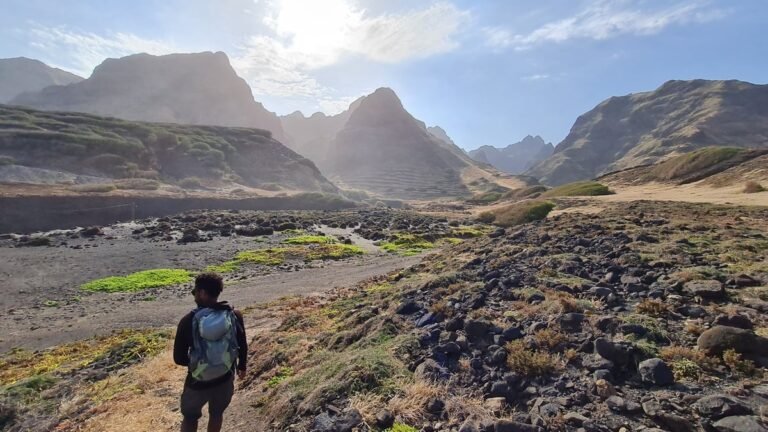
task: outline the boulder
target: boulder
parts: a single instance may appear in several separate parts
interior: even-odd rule
[[[753,324],[751,320],[747,316],[738,314],[721,314],[716,317],[712,325],[718,325],[741,328],[742,329],[750,330],[753,328]]]
[[[684,290],[703,299],[717,300],[721,299],[725,296],[725,292],[723,284],[716,280],[695,280],[684,283]]]
[[[764,355],[768,354],[768,339],[756,335],[750,331],[734,327],[722,326],[716,326],[707,330],[700,335],[697,341],[697,347],[707,355],[719,355],[727,350],[732,349],[739,353],[745,354],[756,353],[754,354]]]
[[[719,432],[768,432],[768,427],[756,416],[733,416],[729,417],[726,417],[715,422],[713,426]]]
[[[641,362],[638,367],[638,368],[642,381],[653,385],[662,386],[670,385],[674,383],[674,374],[667,364],[662,359],[656,358],[652,358]]]
[[[752,414],[752,410],[744,403],[730,396],[722,394],[716,394],[703,397],[695,403],[695,408],[702,416],[713,420],[717,420],[725,417]]]

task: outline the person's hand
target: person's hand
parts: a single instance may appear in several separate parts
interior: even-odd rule
[[[246,376],[246,372],[247,371],[238,369],[237,372],[237,377],[241,380],[243,380]]]

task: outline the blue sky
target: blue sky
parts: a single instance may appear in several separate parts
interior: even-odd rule
[[[393,87],[411,114],[431,125],[441,125],[459,145],[469,150],[485,144],[503,146],[534,133],[556,144],[565,137],[576,118],[610,96],[650,90],[670,79],[736,79],[765,84],[768,64],[768,2],[761,0],[540,0],[454,1],[354,0],[153,0],[115,1],[5,0],[0,18],[0,58],[26,56],[86,76],[106,57],[118,57],[138,52],[161,54],[174,52],[225,51],[237,71],[251,85],[256,99],[280,115],[294,111],[335,113],[346,107],[349,102],[382,86]]]

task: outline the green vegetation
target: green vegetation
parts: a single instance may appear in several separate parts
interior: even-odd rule
[[[105,193],[113,191],[117,189],[115,185],[111,183],[107,183],[103,184],[90,184],[74,185],[69,187],[68,189],[75,192],[86,193]]]
[[[410,256],[417,255],[426,250],[434,248],[434,243],[426,240],[417,235],[411,234],[397,233],[388,241],[380,244],[380,247],[387,252],[394,253],[405,256]]]
[[[55,375],[64,375],[87,367],[97,363],[108,365],[113,369],[127,366],[147,357],[155,355],[166,347],[170,335],[167,331],[145,330],[123,330],[109,335],[62,345],[40,352],[33,352],[21,349],[14,350],[0,359],[0,386],[6,388],[34,377],[41,377]]]
[[[504,195],[503,198],[522,199],[531,198],[535,198],[539,196],[543,193],[547,191],[547,187],[540,185],[535,185],[524,188],[512,190]]]
[[[486,234],[491,231],[488,227],[480,226],[468,227],[467,226],[463,227],[455,228],[451,230],[450,236],[460,238],[470,238],[479,237]]]
[[[33,162],[38,166],[64,160],[71,169],[81,169],[85,173],[130,180],[118,183],[116,187],[123,189],[153,190],[158,187],[151,179],[169,183],[179,183],[182,187],[197,188],[202,182],[198,179],[230,180],[253,186],[274,182],[290,188],[300,188],[307,180],[316,182],[315,189],[334,194],[337,188],[313,174],[316,170],[311,161],[301,158],[285,159],[282,145],[272,139],[269,131],[259,129],[138,122],[78,113],[40,111],[18,107],[2,106],[0,110],[0,154],[21,164]],[[355,204],[337,195],[320,194],[313,197],[303,197],[306,201],[321,202],[326,206],[341,202],[350,207]],[[108,192],[103,185],[101,190],[83,187],[80,192]],[[298,172],[303,176],[298,183],[293,182]]]
[[[295,246],[289,246],[261,249],[239,252],[234,259],[221,264],[208,266],[205,270],[221,273],[226,273],[237,271],[242,265],[247,263],[270,266],[277,266],[289,260],[296,260],[311,261],[327,259],[336,260],[364,254],[363,249],[358,246],[334,243],[320,243],[308,242],[300,242]]]
[[[181,269],[155,269],[151,270],[142,271],[125,276],[116,276],[99,279],[89,282],[81,286],[82,290],[114,293],[115,292],[133,292],[151,288],[176,285],[191,281],[191,275],[189,271]]]
[[[274,387],[289,377],[293,376],[294,372],[292,368],[288,367],[281,367],[277,372],[277,374],[270,378],[267,382],[267,387]]]
[[[130,179],[123,179],[115,181],[115,188],[122,190],[157,190],[160,185],[158,181],[149,179],[139,178],[134,178]]]
[[[12,157],[8,156],[0,155],[0,166],[8,165],[12,165],[16,163],[15,159]]]
[[[402,423],[394,423],[392,427],[385,430],[385,432],[419,432],[419,429],[409,425]]]
[[[470,203],[483,205],[481,204],[489,204],[497,201],[502,198],[502,193],[498,192],[485,192],[480,194],[475,195],[466,201]]]
[[[746,152],[746,149],[734,147],[707,147],[669,159],[659,164],[652,169],[650,174],[654,179],[661,180],[671,180],[694,181],[706,173],[712,174],[720,170],[716,166],[736,158]]]
[[[554,204],[548,201],[533,200],[516,203],[499,209],[494,211],[495,217],[494,224],[504,227],[508,227],[536,221],[544,219],[555,206]]]
[[[545,197],[559,197],[582,196],[596,196],[613,194],[614,193],[606,186],[600,183],[591,181],[580,181],[559,186],[545,192],[540,196]]]
[[[328,236],[314,235],[299,235],[301,236],[291,237],[283,241],[283,243],[290,244],[325,244],[336,243],[336,240],[333,238]]]

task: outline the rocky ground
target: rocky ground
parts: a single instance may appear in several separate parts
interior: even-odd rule
[[[439,431],[767,431],[768,388],[764,375],[768,360],[768,259],[768,210],[673,203],[641,202],[618,205],[595,215],[570,213],[516,229],[498,230],[485,238],[467,242],[430,256],[414,268],[350,289],[328,303],[293,305],[293,312],[275,332],[259,337],[253,356],[252,394],[240,403],[248,405],[256,429],[335,431],[381,429]]]
[[[768,355],[768,209],[665,202],[607,203],[600,212],[569,212],[517,228],[499,229],[413,259],[411,267],[382,276],[360,273],[361,284],[350,283],[319,296],[290,298],[249,309],[245,321],[266,319],[272,324],[253,334],[248,377],[240,384],[224,430],[315,431],[522,431],[768,431],[768,388],[765,377]],[[163,406],[151,430],[175,430],[179,417],[173,414],[178,388],[168,386],[167,359],[142,365],[141,374],[165,379],[139,380],[133,372],[113,378],[122,384],[113,390],[112,381],[89,384],[110,388],[108,396],[93,397],[84,389],[73,389],[74,399],[87,401],[78,409],[59,409],[59,430],[117,430],[138,406]],[[438,218],[423,219],[402,213],[373,214],[355,231],[363,238],[374,240],[382,232],[415,230],[429,238],[443,236],[458,224]],[[172,217],[171,239],[155,243],[173,246],[188,227],[221,217],[209,213],[204,218]],[[218,246],[220,227],[206,244]],[[332,224],[343,231],[344,212]],[[300,216],[289,222],[308,229]]]

